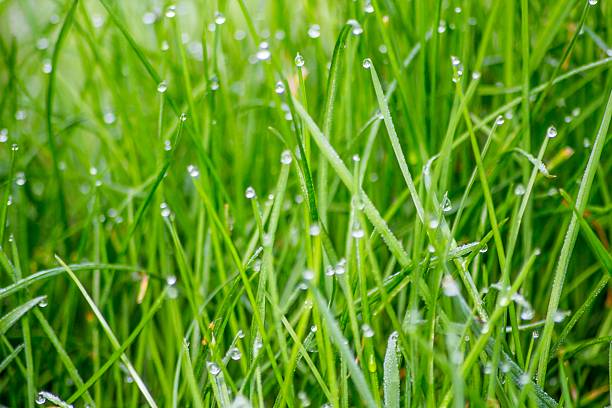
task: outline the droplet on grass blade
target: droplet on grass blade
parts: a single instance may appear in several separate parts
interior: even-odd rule
[[[312,24],[308,29],[308,36],[313,39],[319,38],[320,36],[320,26],[317,24]]]
[[[285,87],[282,81],[278,81],[275,86],[275,93],[280,95],[284,93],[285,91]]]
[[[299,68],[303,67],[305,63],[303,56],[298,52],[295,57],[294,61],[295,65]]]
[[[363,324],[361,327],[363,334],[364,337],[367,338],[371,338],[373,337],[375,333],[371,326],[367,324]]]
[[[214,18],[215,24],[219,25],[223,25],[225,23],[226,19],[226,18],[222,12],[216,11],[214,15]]]
[[[362,65],[364,69],[370,69],[372,65],[372,62],[370,58],[367,58],[363,60]]]
[[[256,193],[255,189],[251,186],[248,186],[245,191],[245,197],[248,199],[252,199],[256,197]]]
[[[268,42],[263,41],[265,42],[260,43],[259,48],[256,54],[256,58],[260,61],[264,61],[269,60],[271,56],[271,52],[269,50],[269,46]]]
[[[287,165],[291,164],[292,160],[291,152],[288,150],[284,150],[281,155],[281,162],[282,164]]]
[[[157,87],[157,92],[161,93],[165,93],[167,90],[167,82],[164,80],[158,84]]]

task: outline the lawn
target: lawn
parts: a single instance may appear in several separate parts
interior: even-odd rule
[[[605,0],[343,0],[189,0],[169,1],[67,0],[0,0],[0,406],[15,407],[390,407],[612,407],[612,261],[612,128],[612,3]]]

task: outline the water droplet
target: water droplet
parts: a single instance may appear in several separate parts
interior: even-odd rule
[[[313,39],[319,38],[320,36],[320,26],[317,24],[312,24],[308,29],[308,36]]]
[[[24,173],[22,172],[18,172],[15,177],[15,182],[18,186],[22,186],[26,184],[26,178]]]
[[[317,236],[320,234],[321,230],[321,229],[318,223],[314,223],[310,226],[309,230],[309,234],[312,236]]]
[[[253,346],[253,354],[256,356],[261,348],[263,347],[263,342],[260,336],[258,335],[257,335],[254,341]]]
[[[445,193],[443,197],[443,199],[441,203],[441,208],[443,212],[447,213],[451,211],[452,209],[452,204],[449,198],[448,197],[448,193]]]
[[[439,23],[437,30],[438,33],[441,34],[445,33],[447,28],[446,21],[444,20],[440,20]]]
[[[52,71],[52,65],[50,60],[46,59],[43,61],[42,72],[46,74],[50,74]]]
[[[432,229],[436,229],[439,225],[439,220],[435,218],[432,218],[429,222],[429,227]]]
[[[313,271],[309,269],[305,269],[302,275],[304,280],[309,281],[313,280],[314,278],[314,271]]]
[[[535,248],[534,253],[537,256],[541,255],[541,249],[539,248]]]
[[[434,246],[432,244],[428,244],[427,248],[428,252],[432,254],[436,251]]]
[[[364,7],[364,11],[366,14],[370,14],[374,13],[375,10],[370,0],[366,0]]]
[[[211,90],[214,91],[218,90],[220,86],[217,76],[212,76],[210,79],[210,83],[209,85]]]
[[[36,45],[37,49],[42,50],[43,50],[47,49],[49,45],[49,41],[47,38],[43,37],[42,37],[38,39]]]
[[[533,340],[534,339],[538,339],[539,337],[539,331],[535,330],[532,333]]]
[[[442,287],[444,294],[445,295],[451,297],[457,296],[461,293],[459,287],[456,282],[452,277],[453,276],[446,274],[442,280]]]
[[[583,141],[583,146],[585,149],[589,149],[591,146],[591,142],[589,138],[584,138]]]
[[[347,25],[348,24],[352,26],[352,30],[351,31],[352,35],[357,36],[361,35],[363,33],[363,29],[357,20],[351,19],[347,21]]]
[[[484,373],[487,374],[491,374],[493,371],[493,366],[491,362],[487,362],[485,365],[484,369]]]
[[[172,149],[171,142],[169,140],[165,140],[164,143],[164,150],[166,151],[170,151]]]
[[[26,110],[17,110],[15,114],[15,119],[19,121],[25,120],[27,116],[27,113],[24,111]]]
[[[226,19],[226,18],[222,12],[216,11],[214,14],[214,18],[215,24],[219,25],[223,25],[225,23]]]
[[[526,191],[524,185],[519,183],[519,184],[516,185],[514,189],[514,194],[517,196],[522,196],[524,195]]]
[[[169,286],[173,286],[177,283],[177,279],[176,276],[172,275],[169,275],[171,276],[166,277],[166,284]]]
[[[171,5],[166,9],[165,16],[168,18],[174,18],[176,15],[176,7],[175,5]]]
[[[245,191],[245,197],[248,199],[252,199],[256,197],[256,193],[255,189],[251,186],[249,186]]]
[[[485,242],[485,245],[478,251],[481,253],[486,253],[488,250],[488,246]]]
[[[553,321],[556,323],[560,323],[565,320],[565,318],[569,316],[570,312],[568,311],[567,311],[558,310],[554,312],[553,317]]]
[[[530,381],[529,375],[524,373],[520,375],[518,381],[521,386],[523,386],[527,385]]]
[[[38,393],[35,400],[36,404],[41,405],[45,403],[46,402],[46,398],[44,397],[43,393]]]
[[[269,60],[271,56],[271,54],[269,50],[269,45],[268,43],[264,41],[264,42],[260,43],[259,48],[256,54],[256,56],[257,60],[262,61]]]
[[[4,128],[0,130],[0,143],[4,143],[8,141],[8,129]]]
[[[599,0],[588,0],[588,4],[591,6],[597,5],[598,1]]]
[[[44,308],[48,306],[48,303],[47,298],[45,298],[41,300],[38,304],[38,305],[40,308]]]
[[[477,71],[474,71],[472,74],[472,79],[475,80],[479,80],[481,77],[481,73]]]
[[[557,135],[557,130],[554,126],[550,126],[547,130],[546,136],[549,138],[555,138]]]
[[[533,319],[535,314],[534,310],[530,308],[527,308],[522,311],[520,316],[522,320],[531,320]]]
[[[292,160],[291,152],[288,150],[284,150],[281,155],[281,163],[287,165],[291,164]]]
[[[157,87],[157,92],[161,93],[165,93],[167,90],[167,83],[164,79],[164,81],[160,82]]]
[[[499,126],[503,125],[505,121],[503,116],[501,115],[500,115],[496,118],[495,123],[498,127]]]
[[[149,25],[153,24],[156,20],[157,17],[155,13],[148,11],[150,12],[145,12],[142,17],[142,21],[145,25]]]
[[[370,58],[367,58],[363,60],[362,64],[363,68],[368,69],[370,69],[372,65],[372,62]]]
[[[282,81],[278,81],[275,86],[275,93],[280,95],[284,93],[285,91],[285,87]]]
[[[362,230],[361,225],[357,220],[353,225],[352,227],[351,236],[356,239],[360,239],[364,237],[365,234],[363,228]]]
[[[231,359],[235,361],[237,361],[241,359],[242,355],[240,350],[236,347],[232,347],[228,352]]]
[[[106,111],[103,115],[103,119],[104,123],[109,125],[114,123],[116,121],[116,117],[114,113],[111,111]]]
[[[303,391],[299,391],[297,395],[298,395],[298,399],[299,399],[302,406],[303,407],[307,407],[311,405],[311,402],[309,398],[305,392]]]
[[[487,334],[489,332],[490,328],[489,324],[488,323],[484,323],[481,329],[481,333],[483,334]]]
[[[192,178],[196,178],[199,177],[199,171],[197,167],[195,165],[191,164],[187,166],[187,170],[189,174]]]
[[[375,333],[371,326],[367,324],[363,324],[361,327],[361,328],[363,332],[363,336],[366,338],[371,338],[373,337]]]
[[[294,60],[295,64],[298,68],[303,67],[305,62],[303,56],[298,52],[296,55]]]
[[[164,202],[160,204],[161,213],[162,217],[166,218],[170,216],[171,215],[171,211],[170,210],[165,202]]]
[[[511,367],[509,363],[505,361],[501,364],[500,368],[503,374],[504,373],[508,373],[510,371]]]
[[[220,367],[215,363],[213,362],[207,362],[207,367],[210,374],[214,376],[218,376],[221,371]]]
[[[454,56],[451,56],[451,62],[453,66],[458,67],[461,63],[461,62],[458,57]]]
[[[460,7],[456,7],[455,6],[454,11],[456,14],[460,14],[462,12],[462,8]]]
[[[169,49],[169,45],[168,41],[164,40],[163,40],[160,45],[160,47],[161,51],[165,52],[166,51]]]

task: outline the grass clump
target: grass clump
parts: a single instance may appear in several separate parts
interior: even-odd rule
[[[608,286],[611,270],[610,124],[612,116],[612,8],[608,2],[563,0],[545,5],[525,0],[296,2],[216,1],[147,2],[6,0],[0,4],[0,404],[8,406],[192,406],[196,407],[419,406],[611,406],[612,318]]]

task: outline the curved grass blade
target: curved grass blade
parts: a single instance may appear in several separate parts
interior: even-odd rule
[[[0,335],[4,334],[18,321],[29,311],[36,306],[42,301],[46,299],[46,296],[39,296],[28,301],[15,308],[4,315],[0,319]]]

